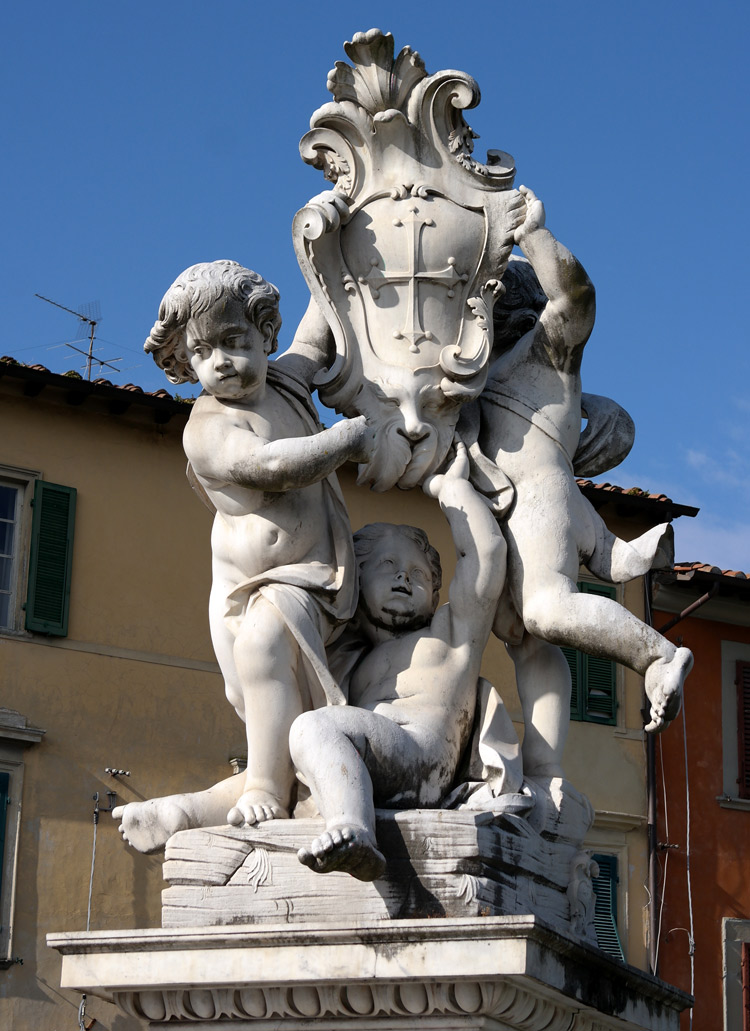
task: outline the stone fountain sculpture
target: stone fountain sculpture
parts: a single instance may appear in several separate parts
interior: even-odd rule
[[[333,184],[294,217],[294,245],[313,300],[290,352],[269,364],[278,329],[278,293],[258,275],[229,261],[188,268],[167,293],[146,346],[174,383],[199,380],[203,387],[184,436],[192,483],[215,514],[211,630],[229,699],[248,726],[248,771],[205,790],[121,807],[115,814],[128,841],[143,852],[166,848],[162,952],[198,926],[225,952],[229,925],[290,925],[299,943],[375,940],[388,925],[388,942],[418,942],[432,960],[419,975],[408,948],[400,973],[354,975],[329,949],[330,966],[299,971],[283,1000],[265,972],[243,986],[223,968],[208,987],[172,970],[112,992],[129,1012],[148,1019],[295,1027],[324,1014],[365,1027],[434,1026],[550,1027],[524,1019],[528,985],[510,997],[487,972],[470,982],[445,968],[445,942],[465,934],[497,941],[540,939],[535,919],[554,929],[544,940],[562,965],[542,993],[560,1021],[574,1017],[556,934],[593,946],[592,860],[581,848],[594,812],[561,770],[571,682],[560,644],[595,650],[644,673],[653,733],[675,717],[692,659],[612,601],[577,594],[579,561],[609,582],[623,582],[671,560],[671,530],[664,524],[629,544],[614,537],[576,489],[574,471],[593,474],[622,459],[632,443],[632,421],[613,401],[581,393],[580,363],[594,320],[594,292],[583,268],[546,228],[544,207],[531,189],[514,189],[514,161],[500,150],[478,163],[463,112],[480,99],[476,82],[455,70],[428,75],[419,54],[406,47],[395,57],[392,36],[373,30],[355,35],[327,80],[334,100],[314,113],[300,153]],[[459,555],[447,603],[439,608],[440,560],[420,528],[376,523],[351,538],[334,470],[348,459],[358,462],[361,489],[421,489],[440,504]],[[493,630],[511,649],[526,723],[523,752],[498,692],[479,676],[482,653]],[[345,419],[322,431],[311,403],[311,389]],[[616,1014],[637,1028],[641,983]],[[675,1026],[676,1006],[651,994],[662,1027]],[[585,989],[587,1012],[606,1013],[599,990]],[[336,933],[343,911],[354,925]]]

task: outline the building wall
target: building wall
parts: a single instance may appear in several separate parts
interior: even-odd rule
[[[77,995],[59,988],[59,957],[43,944],[46,932],[85,930],[94,835],[94,793],[106,807],[108,790],[116,790],[118,803],[204,787],[231,773],[228,759],[245,751],[243,726],[225,699],[208,632],[207,604],[210,581],[210,516],[187,485],[181,440],[184,417],[157,426],[151,412],[134,407],[116,416],[94,397],[78,408],[67,405],[64,394],[49,387],[33,400],[12,384],[0,383],[0,464],[38,471],[44,479],[78,488],[69,632],[66,638],[0,632],[0,706],[21,711],[31,725],[47,730],[42,741],[25,749],[23,800],[13,800],[21,819],[12,953],[24,962],[0,972],[0,1026],[55,1031],[76,1026]],[[629,962],[646,967],[643,915],[645,903],[645,771],[640,717],[641,681],[625,670],[618,682],[619,706],[617,727],[572,724],[565,759],[569,779],[589,796],[598,812],[591,847],[620,857],[620,926]],[[91,929],[159,926],[161,859],[137,854],[123,844],[110,817],[102,813],[97,829],[91,908]],[[340,475],[354,528],[379,519],[424,526],[443,557],[446,590],[455,564],[452,541],[437,504],[419,492],[375,495],[356,488],[351,469]],[[490,641],[483,672],[501,690],[521,736],[524,731],[510,663],[500,642]],[[140,1025],[100,1000],[88,999],[88,1014],[104,1029],[131,1031]],[[624,588],[625,605],[642,615],[642,586],[637,582]],[[625,520],[616,529],[630,538],[644,528]],[[111,777],[104,768],[128,769],[130,776]]]
[[[0,973],[0,1027],[54,1031],[77,1026],[78,996],[59,988],[59,956],[46,948],[45,933],[59,927],[85,931],[92,857],[94,794],[107,806],[107,790],[117,790],[119,803],[205,785],[231,773],[228,757],[244,752],[243,727],[225,700],[208,633],[207,600],[210,577],[210,516],[186,484],[181,443],[182,419],[157,427],[151,413],[134,410],[116,417],[91,402],[73,408],[47,390],[35,401],[5,390],[0,407],[0,463],[38,471],[44,479],[77,488],[77,512],[68,637],[4,633],[0,639],[0,705],[20,711],[33,725],[47,730],[42,743],[26,748],[12,955],[24,961]],[[91,928],[130,928],[158,923],[161,887],[160,860],[136,854],[124,845],[109,814],[100,815],[91,905]],[[90,999],[88,1010],[100,1026],[121,1031],[134,1024],[105,1003]],[[130,770],[130,777],[114,778],[104,773],[106,766]]]
[[[664,900],[659,943],[659,976],[680,988],[691,992],[690,913],[688,898],[688,865],[690,873],[694,943],[694,995],[693,1031],[714,1031],[722,1026],[723,998],[723,919],[750,920],[750,802],[724,797],[736,795],[736,717],[732,720],[734,655],[750,660],[750,626],[711,619],[713,600],[696,616],[686,618],[665,636],[692,649],[696,662],[686,684],[684,714],[677,719],[668,733],[658,738],[656,760],[660,842],[678,847],[659,850]],[[728,1031],[743,1031],[739,1007],[729,1016]],[[672,617],[669,612],[654,612],[657,628]],[[724,754],[735,753],[734,769],[724,771]],[[687,838],[688,802],[690,823],[689,843]],[[688,1028],[688,1014],[684,1014],[683,1029]],[[687,778],[685,750],[687,739]],[[736,982],[739,970],[732,973]],[[745,603],[742,616],[747,619]]]

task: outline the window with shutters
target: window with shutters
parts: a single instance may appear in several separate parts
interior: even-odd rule
[[[10,796],[9,791],[10,775],[7,771],[0,770],[0,897],[2,896],[3,890],[3,877],[5,850],[7,811]]]
[[[573,720],[599,723],[609,725],[615,725],[617,708],[616,693],[616,663],[609,659],[589,655],[570,647],[563,647],[562,650],[570,668],[572,685],[570,715]],[[616,599],[616,588],[610,585],[587,582],[581,582],[577,585],[581,593]]]
[[[34,492],[25,629],[60,636],[67,636],[73,545],[73,536],[76,496],[75,489],[37,479]]]
[[[722,794],[716,797],[719,804],[724,807],[750,811],[750,642],[721,640],[721,722],[722,744]]]
[[[738,737],[738,797],[742,799],[750,799],[750,661],[738,660],[736,664],[737,717]]]
[[[14,904],[19,856],[19,840],[24,772],[24,751],[42,741],[45,731],[29,724],[29,720],[19,712],[0,706],[0,970],[5,969],[13,960],[13,930]]]
[[[723,975],[721,979],[723,990],[723,1031],[750,1031],[750,920],[723,917],[722,922],[722,957]]]
[[[617,866],[617,856],[594,853],[593,857],[599,868],[599,874],[591,879],[595,895],[595,926],[598,946],[606,953],[624,962],[624,955],[617,926],[617,887],[618,881]]]
[[[17,470],[0,466],[0,630],[23,630],[24,615],[23,610],[28,570],[28,555],[30,535],[33,486],[39,474],[26,470]]]
[[[75,489],[41,480],[36,472],[0,467],[0,630],[13,631],[25,630],[60,636],[67,635],[76,495]]]

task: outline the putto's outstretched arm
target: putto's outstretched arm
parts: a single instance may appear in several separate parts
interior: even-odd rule
[[[310,436],[264,441],[259,437],[252,438],[245,427],[227,432],[226,423],[214,420],[210,414],[187,426],[185,437],[185,448],[195,472],[205,479],[223,483],[229,482],[251,489],[273,492],[282,492],[305,487],[331,474],[346,460],[368,461],[372,446],[372,435],[363,416],[341,421],[330,428]]]
[[[537,332],[543,332],[554,356],[564,359],[573,353],[580,354],[593,328],[595,317],[595,290],[584,268],[568,249],[561,244],[545,226],[545,210],[543,204],[530,189],[520,186],[527,205],[526,219],[515,232],[514,239],[530,262],[548,299],[538,324]]]
[[[505,577],[506,543],[489,508],[468,481],[469,463],[465,444],[457,442],[455,458],[445,473],[428,478],[423,487],[424,492],[438,501],[451,529],[458,560],[449,593],[450,605],[446,613],[450,623],[450,641],[453,646],[480,641],[485,642],[497,607],[497,600]]]
[[[315,299],[311,298],[306,311],[298,327],[291,345],[277,360],[277,364],[292,376],[311,386],[314,377],[321,370],[330,367],[335,356],[333,336],[327,321]]]

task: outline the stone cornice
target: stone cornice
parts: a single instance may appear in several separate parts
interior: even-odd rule
[[[48,936],[48,944],[63,954],[62,986],[113,999],[127,1013],[159,1023],[176,1019],[207,1028],[217,1021],[236,1020],[239,1026],[302,1028],[313,1018],[357,1021],[356,1028],[409,1027],[408,1020],[430,1017],[431,1026],[456,1027],[456,1015],[472,1021],[465,1026],[518,1028],[524,1031],[598,1031],[646,1027],[678,1031],[680,1013],[690,1002],[688,995],[555,931],[534,917],[511,916],[470,919],[399,920],[370,925],[262,925],[189,929],[78,933]]]

